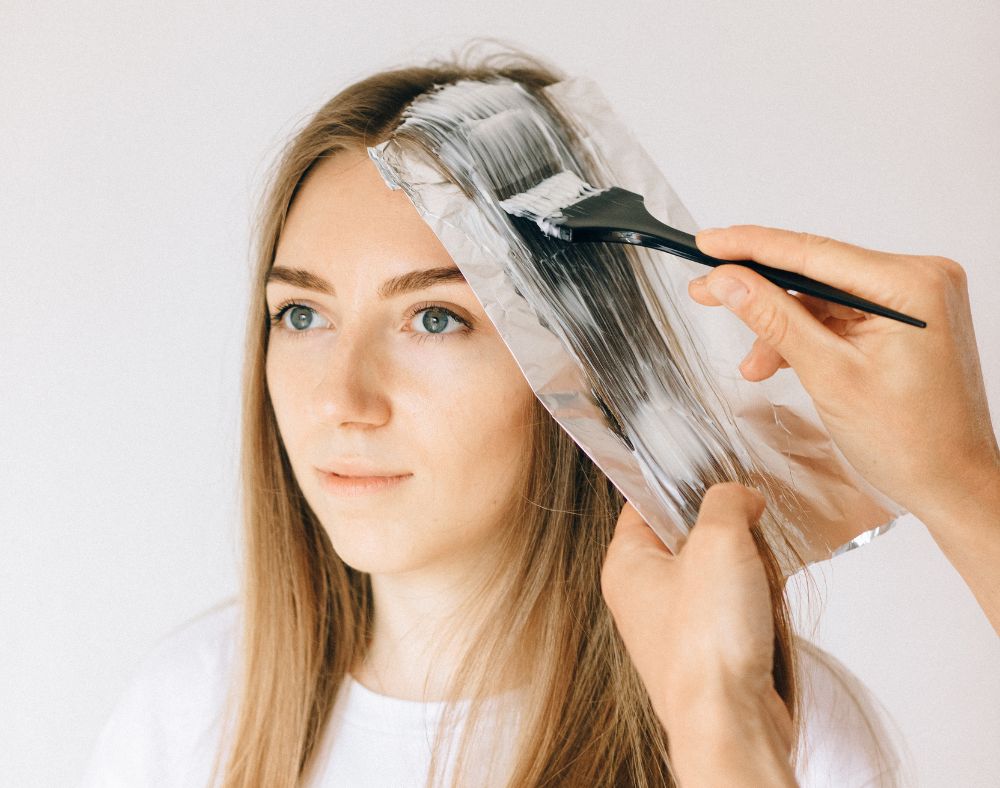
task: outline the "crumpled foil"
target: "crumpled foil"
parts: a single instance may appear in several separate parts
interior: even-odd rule
[[[905,511],[866,482],[848,463],[832,440],[793,371],[784,369],[765,381],[752,383],[742,378],[737,367],[756,336],[729,310],[700,306],[687,295],[687,281],[710,270],[692,261],[658,251],[631,246],[647,286],[643,293],[653,314],[667,314],[687,362],[701,378],[695,382],[720,430],[731,438],[736,456],[754,465],[755,473],[767,480],[764,493],[798,559],[779,556],[785,573],[860,546],[889,529]],[[668,548],[676,553],[693,525],[696,511],[685,510],[663,494],[664,478],[654,478],[649,465],[617,434],[566,338],[567,325],[555,325],[544,304],[532,303],[517,288],[505,263],[512,249],[509,234],[499,231],[497,214],[489,214],[442,172],[442,163],[398,135],[367,150],[390,188],[402,188],[459,267],[541,403],[622,492]],[[578,76],[547,86],[541,92],[576,129],[575,145],[604,171],[605,182],[594,186],[617,185],[642,195],[651,215],[685,232],[696,233],[696,224],[662,173],[615,113],[594,81]],[[650,424],[650,429],[670,429],[669,425]]]

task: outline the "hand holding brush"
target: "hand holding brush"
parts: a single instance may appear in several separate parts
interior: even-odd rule
[[[835,286],[927,316],[929,326],[921,332],[807,295],[792,295],[741,264],[725,264],[689,283],[689,295],[700,304],[727,307],[758,336],[740,368],[745,379],[760,382],[786,367],[792,368],[816,405],[817,412],[846,458],[871,484],[918,516],[970,587],[996,629],[1000,632],[1000,586],[994,580],[1000,561],[1000,452],[991,422],[972,319],[965,269],[953,260],[937,256],[913,256],[876,251],[815,235],[752,225],[741,225],[702,231],[695,236],[703,252],[725,260],[752,259],[768,265],[815,276]]]

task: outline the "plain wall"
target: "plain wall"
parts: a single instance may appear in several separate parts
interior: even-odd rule
[[[252,217],[265,172],[287,137],[337,89],[380,68],[446,53],[473,35],[498,35],[543,55],[570,73],[593,77],[660,166],[700,226],[755,223],[810,231],[878,249],[953,257],[966,267],[987,385],[994,413],[1000,393],[1000,326],[995,317],[1000,289],[1000,7],[994,2],[817,2],[513,3],[217,4],[87,3],[13,4],[0,5],[0,129],[5,150],[0,157],[0,479],[0,669],[6,678],[0,699],[0,782],[11,785],[68,785],[81,772],[99,730],[142,656],[163,633],[237,590],[239,548],[236,480],[240,371]],[[1000,643],[961,581],[918,521],[911,519],[873,544],[812,568],[826,601],[815,639],[867,682],[900,727],[919,786],[996,786],[1000,764]]]

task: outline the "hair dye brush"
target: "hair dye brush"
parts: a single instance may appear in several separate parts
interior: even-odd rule
[[[597,189],[570,171],[562,171],[543,180],[527,190],[500,202],[500,206],[509,214],[534,221],[546,235],[570,242],[607,242],[632,244],[668,252],[704,265],[737,264],[751,269],[780,287],[923,328],[925,322],[796,273],[746,260],[724,260],[705,254],[696,247],[695,236],[660,222],[647,211],[642,196],[619,187]]]

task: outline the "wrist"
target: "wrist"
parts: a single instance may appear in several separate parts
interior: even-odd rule
[[[950,493],[943,493],[910,508],[911,513],[925,525],[935,538],[955,533],[955,529],[967,524],[974,527],[983,520],[984,515],[996,514],[1000,524],[1000,467],[991,467],[976,475],[970,474],[966,476],[966,483],[959,488],[951,488]]]
[[[914,515],[921,520],[944,555],[962,577],[993,627],[1000,634],[1000,583],[997,579],[996,567],[1000,565],[1000,473],[975,486],[970,493],[952,500],[913,511]]]
[[[672,766],[681,785],[687,788],[741,784],[795,786],[794,776],[790,765],[791,723],[787,711],[772,686],[768,684],[767,690],[755,691],[742,686],[722,685],[680,693],[660,717],[668,734]]]

